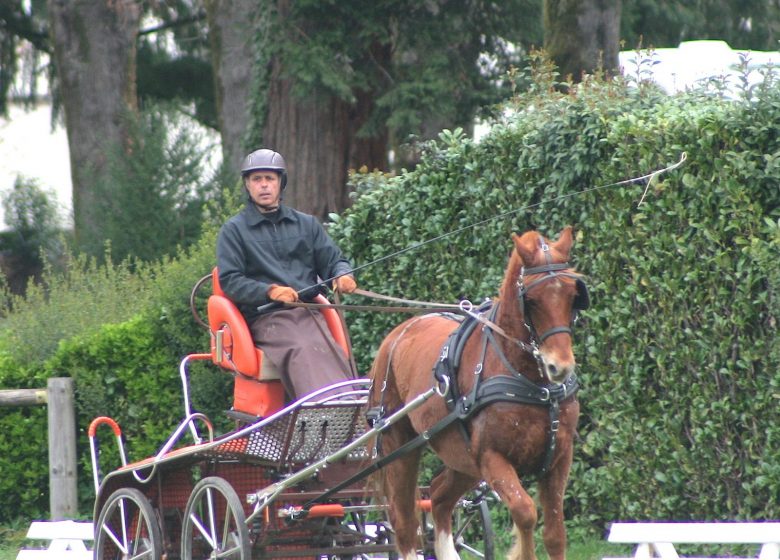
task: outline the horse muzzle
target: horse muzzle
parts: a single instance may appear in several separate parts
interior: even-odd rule
[[[545,353],[541,353],[541,365],[544,376],[549,382],[559,384],[565,383],[575,371],[576,363],[573,358],[569,359],[555,359],[551,356],[546,356]]]

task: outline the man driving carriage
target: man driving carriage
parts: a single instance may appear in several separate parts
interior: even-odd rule
[[[328,385],[353,378],[347,357],[334,340],[320,312],[300,307],[280,308],[261,315],[257,310],[258,306],[273,302],[286,303],[311,300],[321,290],[320,282],[334,277],[333,288],[344,293],[351,293],[357,288],[351,265],[317,219],[283,204],[283,194],[288,181],[286,164],[281,154],[269,149],[259,149],[247,155],[242,163],[241,176],[247,199],[245,207],[222,226],[218,238],[216,250],[219,281],[223,291],[237,306],[246,320],[255,343],[280,372],[288,397],[295,399]]]

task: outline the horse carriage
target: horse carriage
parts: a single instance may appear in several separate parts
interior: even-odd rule
[[[552,559],[563,558],[562,496],[569,468],[578,409],[570,326],[572,315],[588,306],[585,285],[567,262],[572,236],[569,227],[552,243],[532,231],[514,239],[514,248],[498,298],[476,310],[463,303],[451,313],[426,313],[403,322],[383,340],[369,376],[331,385],[289,404],[277,373],[254,344],[243,317],[220,289],[216,270],[212,274],[212,294],[207,298],[210,352],[187,355],[179,365],[184,401],[184,417],[155,456],[128,463],[120,427],[109,417],[97,417],[89,427],[95,489],[95,559],[336,558],[495,558],[495,547],[489,505],[498,496],[507,505],[523,545],[512,554],[528,560],[533,558],[532,532],[536,522],[536,507],[520,483],[520,477],[537,476],[545,519],[545,543]],[[189,365],[196,361],[210,362],[234,375],[233,407],[228,413],[236,423],[232,431],[216,437],[210,418],[192,409],[189,397]],[[117,440],[122,466],[101,476],[97,434],[100,425],[110,426]],[[428,488],[417,486],[418,468],[423,449],[430,445],[443,464]],[[322,298],[319,306],[337,343],[348,353],[348,340],[338,313]]]

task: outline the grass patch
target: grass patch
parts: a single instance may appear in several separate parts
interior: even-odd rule
[[[25,536],[30,523],[23,523],[20,521],[16,521],[11,524],[6,526],[0,526],[0,560],[15,560],[17,555],[18,551],[26,541]]]

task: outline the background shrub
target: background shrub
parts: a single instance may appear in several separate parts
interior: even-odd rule
[[[780,120],[780,91],[770,88],[751,92],[752,101],[730,100],[694,92],[669,98],[650,88],[592,79],[564,94],[554,93],[544,76],[478,144],[459,131],[443,132],[438,141],[424,145],[421,165],[396,177],[375,173],[354,174],[355,205],[341,216],[332,216],[331,232],[358,267],[359,284],[374,290],[404,297],[452,302],[465,297],[476,302],[495,295],[510,249],[509,232],[535,228],[553,237],[568,223],[576,227],[573,262],[588,277],[593,303],[576,328],[576,353],[581,367],[583,415],[566,507],[569,524],[578,531],[598,531],[614,519],[766,519],[780,516],[780,350],[777,337],[780,240],[780,140],[772,125]],[[76,377],[81,430],[99,409],[121,417],[133,456],[150,454],[180,418],[176,365],[183,354],[206,349],[207,337],[193,322],[187,305],[191,286],[214,265],[215,225],[190,252],[115,282],[116,300],[127,302],[111,316],[118,325],[57,331],[64,341],[39,359],[40,371],[26,362],[11,343],[0,342],[0,387],[40,386],[50,374]],[[402,318],[383,314],[348,313],[360,368],[365,371],[383,335]],[[25,477],[43,472],[45,445],[30,437],[18,446],[30,468],[2,462],[9,504],[31,500]],[[225,377],[206,370],[192,373],[200,392],[198,407],[218,415],[227,402]],[[31,326],[72,315],[56,311],[56,282],[28,312]],[[45,434],[38,411],[0,412],[0,433],[11,433],[23,420]],[[615,184],[678,161],[683,151],[689,155],[685,166],[650,183]],[[90,293],[72,285],[71,309],[91,308]],[[23,327],[10,314],[3,324],[4,337]],[[82,467],[87,464],[88,448],[81,446]],[[87,472],[83,473],[84,489],[92,485]]]
[[[568,223],[578,232],[572,259],[588,277],[594,304],[576,329],[576,352],[581,368],[583,415],[566,507],[569,523],[580,530],[599,530],[615,519],[767,519],[779,516],[780,352],[777,335],[780,190],[777,160],[780,144],[771,126],[780,116],[780,91],[766,87],[754,101],[729,101],[695,92],[674,97],[659,96],[654,90],[591,81],[566,96],[549,93],[519,101],[515,112],[477,144],[457,133],[443,133],[414,171],[390,178],[374,174],[353,177],[358,201],[330,228],[358,265],[473,223],[478,226],[359,271],[360,284],[403,297],[451,301],[466,297],[475,301],[495,295],[510,247],[509,232],[536,228],[553,237]],[[369,357],[396,318],[369,314],[350,318],[357,356]],[[687,152],[687,164],[649,184],[606,186],[677,162]]]

